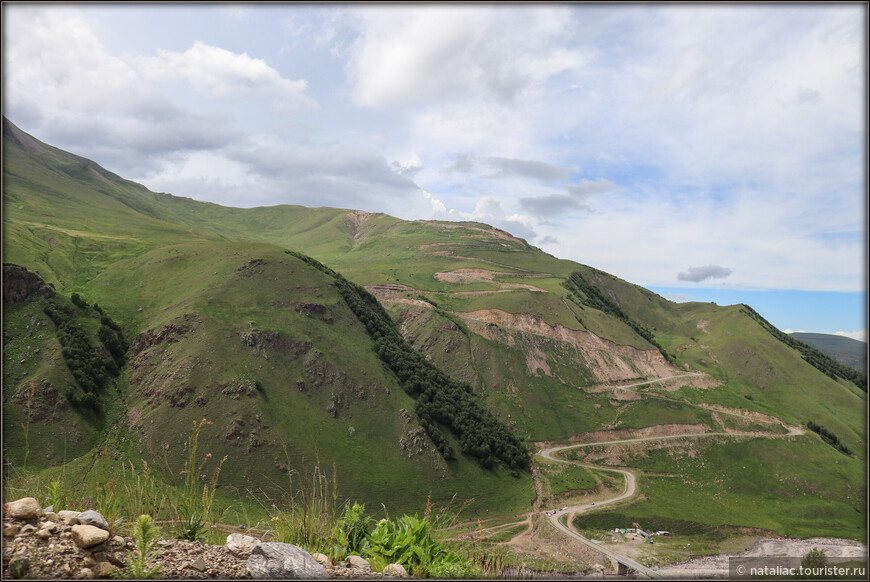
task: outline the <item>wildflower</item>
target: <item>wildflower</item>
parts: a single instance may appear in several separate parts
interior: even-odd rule
[[[271,521],[276,522],[278,522],[280,518],[277,516],[271,518]]]

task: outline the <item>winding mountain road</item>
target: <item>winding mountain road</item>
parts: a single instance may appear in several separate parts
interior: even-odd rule
[[[558,452],[571,449],[601,445],[607,445],[670,439],[711,436],[762,436],[758,433],[720,432],[703,432],[686,434],[636,438],[558,446],[542,450],[538,454],[548,460],[561,463],[572,464],[588,468],[619,473],[625,477],[625,487],[622,493],[614,497],[592,503],[576,505],[550,515],[549,520],[558,530],[616,561],[622,563],[649,578],[658,578],[662,577],[659,573],[643,565],[631,558],[614,552],[603,545],[583,536],[573,529],[572,523],[575,517],[592,508],[615,503],[630,498],[635,495],[637,488],[635,475],[629,470],[615,468],[567,460],[554,456]],[[694,373],[667,377],[613,388],[621,390],[627,390],[634,387],[682,377],[703,375]],[[800,435],[804,433],[803,429],[780,422],[788,430],[788,434],[766,435],[770,438],[777,438]],[[561,523],[560,518],[567,513],[566,525]],[[700,405],[694,405],[703,408],[708,408]]]

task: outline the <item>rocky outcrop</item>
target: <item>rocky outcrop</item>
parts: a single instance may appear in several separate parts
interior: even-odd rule
[[[21,266],[9,263],[3,263],[3,303],[18,303],[27,301],[31,294],[37,293],[47,298],[55,296],[54,285],[45,282],[38,274],[28,270]]]
[[[285,543],[272,542],[258,544],[254,547],[247,562],[247,569],[251,578],[258,579],[316,579],[328,577],[326,571],[309,553],[294,545]]]

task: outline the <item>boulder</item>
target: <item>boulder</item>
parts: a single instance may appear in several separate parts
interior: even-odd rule
[[[247,563],[247,571],[253,579],[307,579],[326,578],[327,574],[324,568],[309,553],[294,545],[285,543],[273,542],[257,544],[253,549]]]
[[[385,575],[404,578],[408,576],[406,569],[402,565],[393,563],[384,568],[383,573]]]
[[[57,518],[61,520],[66,525],[74,524],[78,523],[78,517],[81,512],[69,510],[63,510],[58,512],[57,513]]]
[[[235,556],[238,557],[247,558],[251,553],[254,547],[261,542],[256,538],[242,534],[232,533],[227,537],[226,546],[229,551]]]
[[[109,539],[109,532],[101,528],[90,525],[74,525],[72,528],[72,538],[76,545],[83,549],[92,547],[104,542]]]
[[[371,566],[369,562],[360,556],[355,555],[351,555],[346,558],[345,562],[346,566],[364,570],[365,571],[371,571]]]
[[[88,510],[78,514],[78,524],[94,526],[109,531],[109,525],[106,519],[98,512],[94,510]]]
[[[31,497],[26,497],[5,504],[6,515],[14,519],[25,520],[38,519],[42,510],[36,499]]]

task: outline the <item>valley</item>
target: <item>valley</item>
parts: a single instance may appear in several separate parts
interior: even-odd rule
[[[69,502],[85,499],[122,518],[118,497],[147,480],[149,488],[125,509],[137,512],[156,507],[171,524],[177,502],[159,502],[163,491],[182,491],[190,468],[197,465],[196,487],[208,486],[215,503],[205,522],[263,530],[308,503],[336,518],[347,504],[362,502],[377,519],[441,508],[461,525],[440,532],[445,539],[497,556],[501,567],[546,572],[612,571],[611,559],[637,562],[638,572],[734,548],[750,538],[834,538],[866,542],[867,377],[783,339],[750,306],[674,302],[592,267],[553,257],[500,229],[474,222],[409,221],[350,209],[300,207],[230,208],[149,191],[86,160],[38,141],[4,119],[3,496],[30,493],[44,499],[51,482],[61,483]],[[635,522],[672,533],[676,541],[622,555],[603,535]]]

